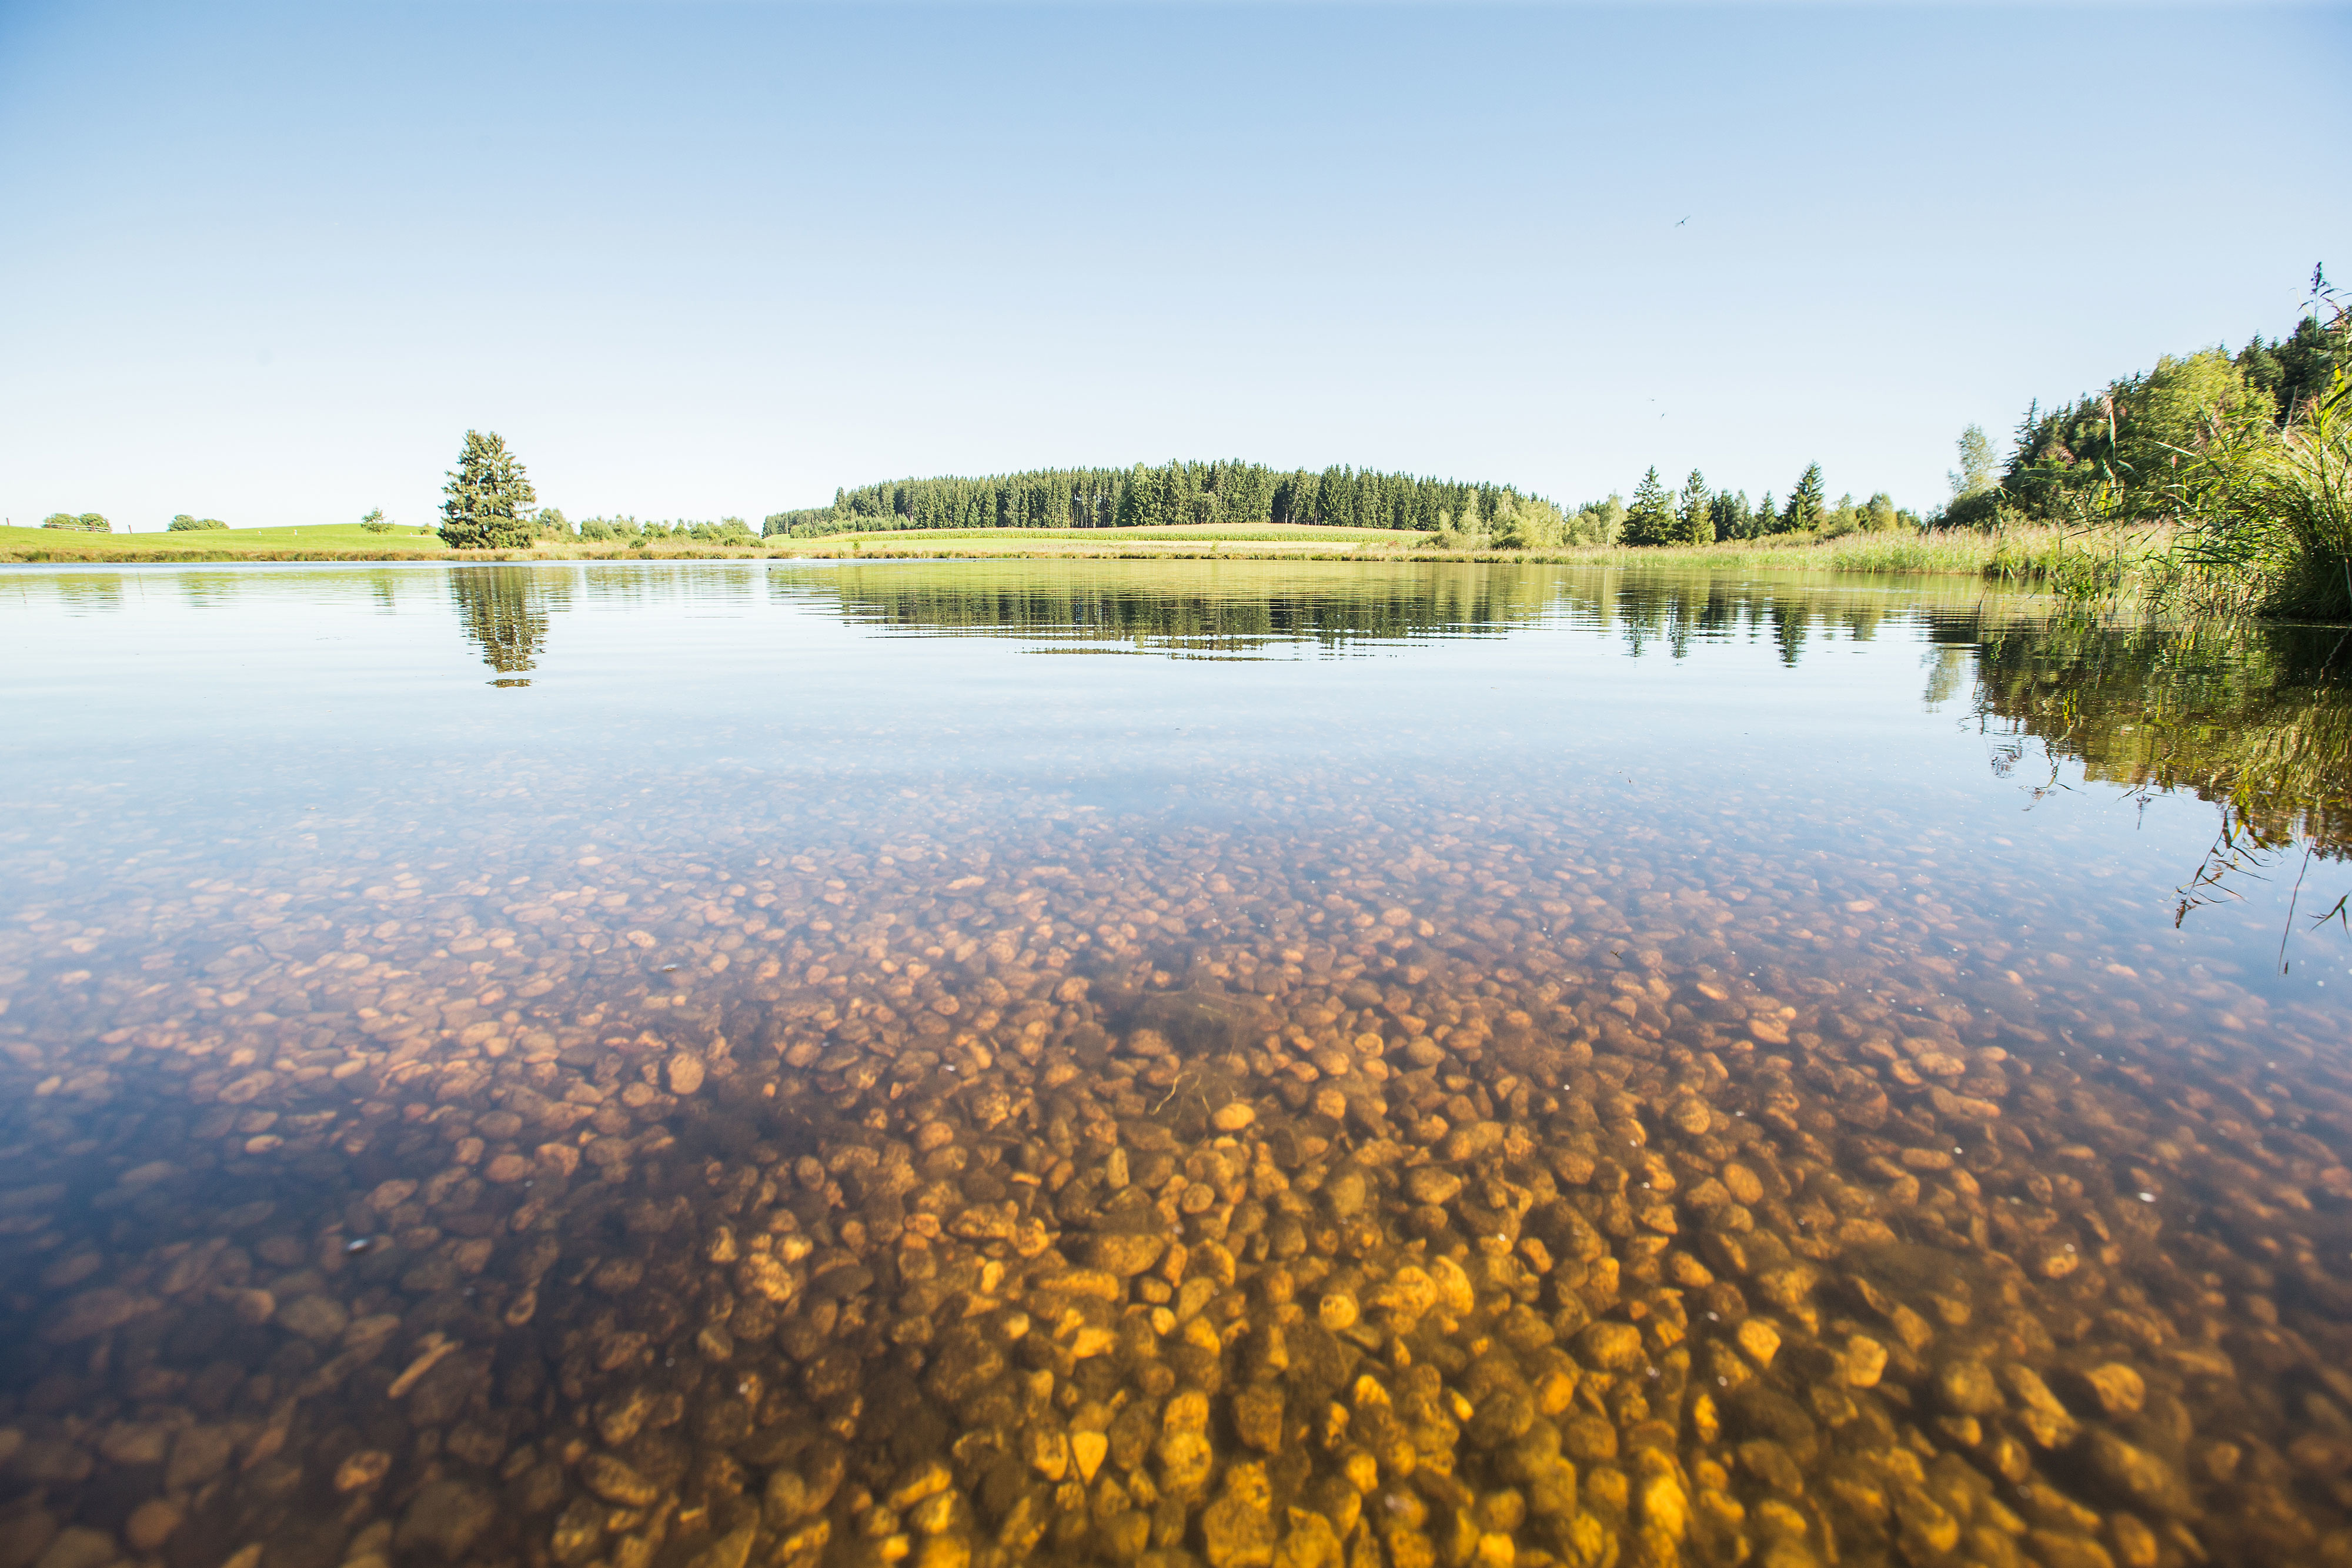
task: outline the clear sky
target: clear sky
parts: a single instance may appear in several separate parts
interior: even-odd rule
[[[1515,483],[1572,503],[1700,466],[1716,485],[1780,491],[1817,459],[1830,488],[1932,507],[1965,423],[2005,437],[2031,398],[2064,398],[2173,351],[2288,329],[2315,260],[2351,280],[2352,11],[2326,9],[1071,5],[1044,7],[732,4],[0,4],[0,515],[93,510],[144,532],[182,510],[247,525],[351,520],[373,506],[423,524],[467,426],[506,434],[548,502],[578,516],[744,517],[827,501],[835,485],[915,475],[1227,455],[1318,468],[1332,462]]]

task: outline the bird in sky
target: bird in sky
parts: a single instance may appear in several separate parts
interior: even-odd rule
[[[1678,221],[1675,226],[1685,226],[1688,221],[1688,214],[1685,217]]]

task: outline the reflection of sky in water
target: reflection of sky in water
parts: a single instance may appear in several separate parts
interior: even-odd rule
[[[66,884],[90,897],[87,859],[131,841],[232,856],[295,835],[318,835],[320,851],[445,840],[463,825],[530,836],[550,813],[648,841],[685,840],[714,819],[860,841],[906,821],[1048,803],[1198,823],[1286,821],[1319,832],[1360,811],[1394,825],[1521,833],[1532,824],[1676,842],[1695,862],[1741,852],[1782,863],[1893,864],[1942,844],[1936,884],[2038,943],[2090,925],[2161,962],[2222,962],[2273,994],[2313,995],[2343,944],[2292,935],[2286,957],[2317,968],[2284,985],[2270,977],[2290,897],[2308,915],[2342,894],[2337,862],[2315,860],[2295,895],[2299,852],[2274,846],[2173,932],[2168,918],[2214,841],[2211,806],[2084,779],[2074,754],[2164,730],[2155,687],[2115,679],[2070,692],[2093,722],[2047,723],[2048,694],[2032,694],[1976,722],[1969,647],[1990,625],[2011,671],[2041,607],[1958,591],[1746,580],[1658,583],[1608,573],[1481,568],[1319,568],[1297,563],[900,563],[829,567],[265,568],[16,572],[0,584],[14,683],[0,787],[21,809],[17,851],[63,855]],[[1108,660],[1033,656],[1093,645],[1175,655]],[[991,632],[988,642],[933,642],[932,631]]]

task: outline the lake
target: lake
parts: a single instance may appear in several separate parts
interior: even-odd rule
[[[456,1563],[602,1568],[1004,1568],[1024,1560],[1257,1568],[2352,1563],[2352,720],[2342,628],[2219,632],[2097,623],[1979,583],[1338,562],[903,562],[11,569],[0,578],[0,1568],[394,1568]]]

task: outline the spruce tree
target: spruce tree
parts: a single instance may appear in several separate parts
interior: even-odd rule
[[[1711,507],[1712,497],[1701,472],[1695,468],[1688,476],[1677,498],[1676,510],[1676,542],[1696,545],[1712,544],[1717,535]]]
[[[457,467],[448,475],[439,537],[453,549],[529,549],[537,529],[528,513],[536,503],[535,494],[520,462],[509,452],[500,435],[467,431]]]
[[[1634,546],[1654,546],[1672,542],[1676,527],[1673,498],[1662,485],[1656,468],[1653,465],[1646,473],[1627,511],[1620,535],[1621,543]]]
[[[1718,539],[1742,539],[1751,537],[1752,531],[1748,501],[1743,490],[1736,494],[1726,492],[1716,494],[1710,505],[1710,518],[1714,530],[1714,537]]]
[[[1783,516],[1784,530],[1811,529],[1819,526],[1823,515],[1823,478],[1818,463],[1808,465],[1790,497]]]

